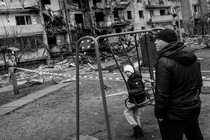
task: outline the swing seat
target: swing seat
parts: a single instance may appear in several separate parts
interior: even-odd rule
[[[154,105],[154,97],[155,87],[151,87],[142,92],[136,95],[135,96],[134,98],[133,96],[134,106],[130,107],[128,107],[129,98],[126,98],[125,103],[126,108],[130,109],[134,109],[143,107],[149,105]],[[135,97],[139,96],[142,96],[142,94],[145,94],[146,98],[145,101],[141,102],[142,103],[137,103],[137,101],[135,99]]]

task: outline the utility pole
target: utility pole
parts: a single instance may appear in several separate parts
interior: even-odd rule
[[[43,16],[42,1],[40,0],[38,0],[39,11],[40,21],[43,28],[43,40],[44,44],[47,49],[48,50],[49,50],[49,46],[48,42],[47,35],[45,28],[44,17]],[[50,55],[48,51],[47,52],[48,60],[50,60]],[[48,64],[48,61],[47,62]]]
[[[67,9],[67,4],[66,0],[63,0],[64,11],[65,15],[64,13],[65,17],[64,15],[66,21],[67,27],[68,41],[69,44],[72,43],[72,37],[70,29],[70,22],[69,17],[69,13]]]
[[[184,25],[187,25],[186,23],[190,21],[190,19],[191,21],[193,16],[192,9],[192,4],[191,0],[179,0],[180,2],[180,4],[182,12],[182,17]],[[187,26],[184,27],[184,28],[187,33],[189,33],[189,30],[188,30]]]
[[[89,0],[85,0],[83,3],[83,0],[79,0],[79,1],[81,5],[81,9],[84,9],[86,6],[87,9],[88,10],[84,12],[85,17],[87,14],[87,18],[89,18],[90,24],[90,26],[92,30],[93,36],[96,37],[95,24],[92,23],[94,23],[91,14],[92,16],[92,11],[89,4]],[[88,5],[85,6],[86,3]],[[85,4],[84,3],[85,1]]]
[[[181,30],[180,16],[180,12],[181,4],[181,0],[180,2],[180,6],[177,10],[178,24],[179,34],[181,43],[183,40]],[[179,0],[177,0],[176,2],[176,6],[177,4]]]

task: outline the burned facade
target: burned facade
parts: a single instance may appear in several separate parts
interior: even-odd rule
[[[83,0],[78,1],[74,0],[69,0],[70,17],[71,27],[73,29],[81,29],[79,31],[83,31],[87,29],[94,30],[93,34],[98,35],[106,33],[116,33],[136,30],[140,30],[149,29],[155,27],[160,27],[171,26],[173,22],[177,22],[177,16],[174,16],[179,8],[180,10],[180,2],[173,1],[169,0],[114,0],[89,0],[91,1]],[[182,16],[179,18],[182,19]]]
[[[1,49],[9,47],[16,47],[20,49],[20,52],[18,56],[21,62],[37,60],[44,59],[49,59],[50,55],[49,52],[55,51],[59,52],[62,47],[66,44],[69,44],[68,29],[65,19],[66,14],[64,11],[65,6],[63,0],[29,0],[25,1],[15,0],[4,0],[0,2],[0,30]]]
[[[34,0],[23,1],[15,0],[12,1],[8,0],[4,0],[0,2],[0,20],[1,18],[0,25],[0,43],[1,49],[7,48],[10,47],[14,47],[18,48],[22,51],[21,52],[18,57],[19,57],[20,61],[25,61],[32,60],[37,58],[41,59],[42,58],[46,58],[48,54],[44,51],[45,49],[42,44],[43,44],[42,37],[44,28],[43,27],[40,21],[39,8],[38,3]]]
[[[179,19],[182,26],[182,20],[185,20],[190,17],[188,14],[190,9],[191,11],[191,17],[199,17],[200,14],[204,13],[209,6],[209,0],[204,1],[198,0],[176,1],[178,0],[29,0],[25,1],[15,0],[2,0],[0,3],[0,47],[18,47],[22,52],[21,61],[48,58],[49,56],[48,52],[61,52],[64,47],[64,50],[72,47],[80,37],[87,35],[96,36],[111,33],[117,33],[138,30],[143,30],[158,27],[173,27],[173,25],[178,26],[178,21]],[[186,2],[191,2],[191,9],[186,8]],[[179,11],[179,16],[177,15]],[[32,52],[34,53],[27,53]]]

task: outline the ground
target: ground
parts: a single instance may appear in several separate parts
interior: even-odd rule
[[[0,117],[0,139],[5,140],[71,140],[76,134],[76,84],[73,82],[68,86],[34,101],[6,115]],[[104,116],[104,114],[99,83],[97,79],[87,79],[81,78],[80,83],[80,135],[88,135],[96,138],[100,140],[107,140],[107,134]],[[126,97],[125,93],[120,95],[106,98],[112,136],[114,140],[132,140],[129,135],[132,133],[132,129],[123,116],[124,104]],[[153,111],[153,106],[148,106],[141,108],[141,120],[143,129],[145,133],[144,137],[138,138],[142,140],[161,140],[160,135],[156,119],[155,119]],[[200,124],[205,140],[210,140],[210,124],[209,120],[210,116],[210,93],[209,95],[210,88],[203,88],[201,96],[202,104],[202,110],[199,118]],[[108,87],[106,91],[106,95],[126,91],[125,84],[121,81],[104,80],[104,84]],[[210,50],[200,51],[196,53],[200,58],[205,58],[201,62],[202,70],[210,70]],[[109,73],[105,73],[102,75],[107,76],[118,77],[118,74]],[[89,72],[85,75],[97,75],[97,72]],[[210,73],[205,73],[203,76],[210,77]],[[50,88],[49,82],[46,87]],[[39,88],[34,88],[34,90],[41,89]]]

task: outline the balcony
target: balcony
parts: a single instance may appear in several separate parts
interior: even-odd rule
[[[107,27],[107,22],[103,21],[99,22],[96,22],[96,25],[99,27]]]
[[[154,1],[150,1],[152,2],[145,3],[145,8],[148,9],[155,9],[166,8],[170,8],[171,4],[168,2],[163,1],[158,3],[154,3]]]
[[[157,9],[166,8],[170,8],[170,5],[146,5],[145,8],[148,9]]]
[[[9,26],[1,26],[0,29],[0,38],[3,38],[11,36],[28,36],[38,34],[42,34],[44,29],[43,28],[41,24],[38,24],[34,25],[25,25]]]
[[[39,9],[38,8],[30,9],[17,9],[19,8],[13,9],[2,9],[4,8],[0,9],[0,14],[11,13],[9,14],[14,13],[12,14],[17,13],[38,13],[39,11]]]
[[[194,12],[193,15],[194,19],[199,19],[201,17],[201,13],[199,12]]]
[[[113,8],[118,9],[123,9],[128,8],[126,7],[130,5],[130,2],[129,1],[125,1],[123,2],[116,2],[115,7]]]
[[[164,15],[160,16],[161,15],[157,16],[152,16],[150,22],[151,23],[159,23],[172,22],[174,19],[172,15]]]
[[[112,26],[116,27],[119,26],[125,26],[130,24],[131,22],[124,19],[123,19],[117,18],[119,19],[115,19],[113,23],[112,21]]]

